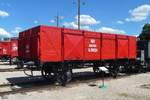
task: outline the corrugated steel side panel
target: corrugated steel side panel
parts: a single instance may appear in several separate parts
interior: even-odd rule
[[[11,39],[11,55],[12,59],[13,57],[17,57],[18,55],[18,39]]]
[[[77,34],[75,35],[79,34],[77,35],[83,35],[83,31],[72,29],[64,28],[63,31],[63,33],[72,34]]]
[[[0,59],[2,56],[2,43],[0,41]]]
[[[100,34],[102,34],[102,38],[105,39],[116,39],[116,35],[114,34],[102,33]]]
[[[29,59],[38,60],[40,58],[39,53],[39,43],[40,35],[39,37],[41,27],[35,27],[31,29],[30,34],[30,45],[33,47],[30,48],[30,52],[31,58]]]
[[[129,36],[129,59],[136,59],[137,55],[137,44],[136,37]]]
[[[84,58],[84,36],[83,35],[79,35],[75,34],[77,35],[68,34],[64,34],[64,60],[83,60]]]
[[[3,45],[2,51],[2,55],[5,56],[10,56],[11,54],[11,53],[10,50],[11,52],[10,48],[11,50],[10,45],[11,42],[2,42],[2,47]]]
[[[101,55],[101,59],[104,60],[115,60],[116,58],[116,51],[117,53],[116,48],[116,35],[114,34],[104,34],[103,32],[102,36],[102,40]]]
[[[96,32],[92,32],[86,31],[84,33],[84,39],[85,37],[84,42],[84,51],[85,49],[84,54],[84,60],[100,60],[100,55],[101,51],[100,53],[101,43],[101,34]]]
[[[49,61],[47,62],[55,62],[62,61],[62,53],[61,55],[62,49],[62,38],[61,29],[59,28],[50,27],[42,26],[41,28],[40,37],[39,52],[40,50],[39,54],[40,52],[40,57],[41,61],[45,62]]]
[[[18,43],[18,55],[20,58],[24,58],[24,52],[25,54],[24,50],[25,52],[25,48],[24,39],[26,37],[23,36],[24,32],[20,32],[19,34]]]
[[[127,36],[117,35],[117,59],[128,59],[129,57],[129,46],[128,37]]]
[[[30,36],[31,32],[30,34],[31,30],[30,28],[29,30],[25,31],[25,34],[23,42],[24,41],[25,50],[24,48],[24,53],[23,53],[25,58],[27,59],[31,59],[31,52],[30,48],[32,48],[32,45],[30,45]]]
[[[84,33],[85,38],[86,37],[93,38],[101,38],[101,33],[88,31],[83,31]]]
[[[127,39],[128,37],[129,36],[123,35],[121,35],[117,34],[117,38],[120,39]]]

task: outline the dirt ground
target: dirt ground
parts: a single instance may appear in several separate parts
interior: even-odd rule
[[[2,95],[0,96],[0,100],[150,100],[150,73],[142,73],[144,74],[140,74],[128,76],[123,78],[113,79],[107,79],[106,78],[104,87],[100,88],[101,84],[102,86],[102,81],[103,80],[99,79],[92,81],[76,84],[69,84],[65,87],[51,88],[48,87],[40,90],[35,90],[27,92],[8,94]],[[5,77],[7,79],[13,77],[22,77],[24,76],[22,72],[1,72],[0,75],[1,80],[0,81],[5,81]],[[89,72],[89,69],[85,69],[88,70]],[[4,79],[1,78],[3,77]]]

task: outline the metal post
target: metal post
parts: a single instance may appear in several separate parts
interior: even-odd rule
[[[78,0],[78,30],[80,30],[80,0]]]
[[[57,27],[59,27],[59,14],[57,12],[56,21]]]
[[[104,84],[104,72],[101,73],[103,74],[102,77],[103,77],[102,80],[102,87],[106,86]]]
[[[12,60],[10,55],[9,62],[10,67],[12,64]]]

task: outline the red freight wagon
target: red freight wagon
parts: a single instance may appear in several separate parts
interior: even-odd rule
[[[10,65],[11,63],[11,59],[18,57],[18,39],[14,38],[13,38],[8,41],[0,41],[0,55],[1,59],[9,60],[8,59],[10,60]]]
[[[11,51],[10,52],[11,58],[18,57],[18,39],[11,39],[10,46],[11,44],[11,50],[10,48]]]
[[[51,77],[56,76],[57,80],[62,83],[66,82],[66,78],[71,77],[73,67],[74,68],[75,68],[87,66],[92,66],[95,72],[100,72],[100,71],[99,67],[107,65],[112,66],[107,68],[109,69],[111,68],[110,72],[116,73],[116,71],[112,71],[119,68],[119,66],[123,66],[128,63],[129,64],[131,64],[127,61],[133,62],[136,58],[136,38],[134,37],[123,35],[112,34],[95,32],[81,30],[77,30],[65,28],[61,28],[46,26],[39,26],[27,30],[20,33],[19,36],[19,53],[20,63],[17,65],[23,67],[23,64],[28,64],[28,66],[32,68],[33,64],[37,66],[37,67],[41,67],[41,71],[42,75],[46,78],[50,78]],[[132,47],[133,51],[130,51]],[[33,62],[31,65],[31,61]]]
[[[11,54],[10,55],[11,51],[10,48],[11,50],[10,45],[11,42],[9,41],[4,41],[0,43],[2,43],[2,55],[5,56],[10,56]]]

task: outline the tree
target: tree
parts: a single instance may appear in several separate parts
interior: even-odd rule
[[[146,23],[143,28],[142,32],[139,37],[141,40],[150,40],[150,23]]]

